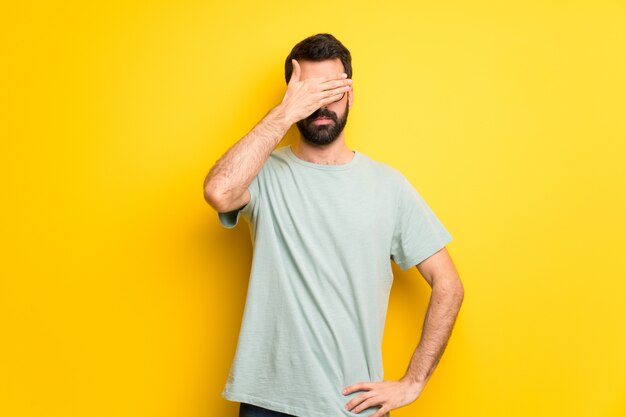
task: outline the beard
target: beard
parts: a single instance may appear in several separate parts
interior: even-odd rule
[[[349,111],[348,103],[346,103],[345,111],[341,119],[338,119],[336,114],[324,108],[321,108],[317,110],[308,117],[297,122],[296,125],[302,136],[307,142],[313,145],[327,145],[333,142],[340,134],[343,130],[346,124]],[[320,117],[326,117],[332,120],[332,123],[320,125],[314,125],[313,121]]]

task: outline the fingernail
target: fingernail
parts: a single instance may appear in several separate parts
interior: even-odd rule
[[[342,73],[342,77],[345,78],[347,78],[347,74],[346,73]]]

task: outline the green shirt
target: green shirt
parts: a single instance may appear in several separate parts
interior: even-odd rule
[[[408,180],[399,171],[356,151],[351,161],[341,165],[321,165],[302,160],[296,156],[289,145],[274,150],[249,186],[251,201],[239,210],[218,214],[220,222],[225,228],[235,228],[241,215],[247,221],[253,244],[253,256],[246,303],[236,351],[222,396],[229,401],[244,402],[301,417],[371,416],[379,407],[371,407],[357,414],[345,410],[344,405],[361,391],[344,396],[340,393],[344,387],[359,382],[383,382],[382,339],[393,275],[390,260],[406,271],[441,249],[451,241],[452,237]]]

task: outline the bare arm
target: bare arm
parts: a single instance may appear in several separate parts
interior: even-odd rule
[[[351,80],[346,79],[344,74],[300,80],[301,69],[297,61],[293,60],[294,69],[282,102],[267,113],[264,117],[250,132],[231,147],[216,163],[207,175],[204,182],[204,199],[219,212],[228,212],[242,207],[250,201],[250,195],[247,189],[273,150],[283,138],[292,124],[307,117],[319,108],[338,99],[343,94],[350,89]]]
[[[398,381],[359,382],[346,387],[342,392],[345,396],[356,391],[364,391],[348,401],[345,405],[346,410],[357,414],[369,407],[380,405],[379,409],[369,417],[383,417],[388,411],[406,406],[415,401],[420,395],[438,363],[445,349],[464,296],[464,289],[445,246],[439,251],[417,265],[417,268],[432,288],[431,298],[425,320],[421,339],[413,355],[407,373]]]
[[[452,332],[454,324],[464,297],[464,289],[459,277],[445,246],[444,248],[416,266],[432,288],[430,301],[424,323],[421,339],[413,355],[408,369],[405,376],[401,379],[418,387],[422,390],[430,378],[441,358]]]
[[[278,105],[269,111],[263,119],[246,135],[231,147],[216,163],[211,169],[204,181],[204,192],[205,200],[219,212],[228,212],[241,207],[249,202],[250,196],[247,189],[249,185],[260,170],[272,151],[282,139],[292,124],[287,121],[283,105]]]

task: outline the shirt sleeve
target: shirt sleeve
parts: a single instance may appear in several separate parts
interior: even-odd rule
[[[252,181],[247,188],[250,194],[250,201],[245,205],[235,210],[228,212],[218,212],[218,217],[221,225],[228,229],[234,228],[238,223],[239,219],[242,215],[249,223],[253,209],[257,206],[257,202],[260,188],[259,181],[260,172]]]
[[[451,241],[452,237],[424,200],[407,179],[403,177],[397,197],[396,216],[391,248],[390,258],[404,271],[418,264],[440,250]]]

